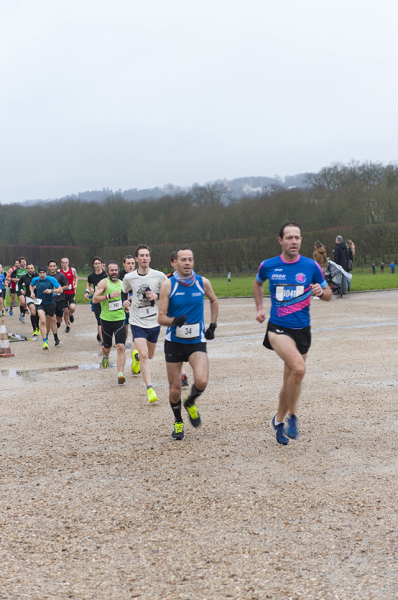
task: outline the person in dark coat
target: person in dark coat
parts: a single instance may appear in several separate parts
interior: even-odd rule
[[[334,262],[342,267],[346,271],[348,271],[348,249],[347,245],[343,241],[342,236],[338,235],[336,238],[336,245],[334,251]],[[343,294],[347,294],[347,280],[343,275],[342,282],[342,290]]]

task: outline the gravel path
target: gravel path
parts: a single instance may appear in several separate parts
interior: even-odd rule
[[[15,358],[0,359],[0,498],[0,599],[128,599],[205,600],[371,599],[398,600],[397,447],[398,408],[396,398],[397,372],[398,290],[312,303],[313,339],[300,405],[301,438],[285,447],[278,446],[269,427],[281,382],[282,364],[276,355],[261,346],[265,327],[256,323],[253,299],[222,299],[216,340],[209,344],[210,383],[199,404],[204,427],[194,431],[187,422],[184,442],[171,442],[172,416],[168,401],[165,367],[161,342],[151,366],[154,386],[160,398],[158,405],[149,407],[142,378],[129,373],[126,384],[118,387],[116,369],[98,370],[100,349],[95,339],[95,320],[88,306],[79,306],[71,334],[61,333],[61,346],[43,354],[40,342],[12,343]],[[20,324],[15,316],[6,320],[8,331],[26,334],[31,326]],[[58,372],[59,367],[76,367]]]

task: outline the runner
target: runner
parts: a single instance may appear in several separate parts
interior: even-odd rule
[[[12,281],[11,278],[12,273],[18,269],[20,265],[18,259],[14,259],[14,266],[9,269],[7,273],[7,281],[9,285],[9,290],[11,301],[9,312],[9,316],[13,316],[13,312],[14,306],[16,299],[16,281]]]
[[[153,358],[160,330],[157,319],[158,307],[155,303],[159,296],[160,288],[163,282],[167,279],[164,273],[150,268],[151,257],[149,246],[139,244],[135,250],[135,257],[138,264],[138,269],[125,275],[123,282],[123,299],[125,308],[129,308],[130,312],[129,322],[131,326],[132,336],[138,350],[132,350],[132,369],[135,374],[141,370],[147,388],[148,402],[152,404],[159,400],[152,386],[150,370],[148,360]],[[131,290],[133,294],[132,303],[127,298],[127,294]]]
[[[2,264],[0,264],[0,315],[2,318],[5,314],[4,307],[6,291],[6,275]]]
[[[126,359],[125,352],[125,341],[126,337],[125,322],[125,311],[123,306],[121,294],[122,290],[122,282],[118,279],[119,271],[118,264],[114,261],[109,261],[106,266],[107,277],[99,282],[94,293],[93,302],[95,304],[101,303],[101,314],[102,336],[103,344],[102,348],[103,352],[102,366],[105,370],[109,364],[109,357],[112,346],[112,338],[114,335],[117,351],[118,384],[125,384],[125,378],[123,373]]]
[[[17,291],[20,306],[30,312],[30,316],[33,332],[33,336],[37,336],[40,335],[39,322],[39,318],[37,314],[36,305],[37,301],[33,300],[30,296],[30,286],[33,278],[38,276],[32,263],[27,266],[27,273],[21,276],[18,282],[18,293]]]
[[[85,300],[88,300],[94,293],[99,282],[107,277],[106,273],[103,271],[102,264],[102,260],[99,256],[94,256],[92,265],[95,271],[89,275],[87,279],[87,285],[85,290],[84,295]],[[101,312],[101,303],[95,303],[92,301],[91,305],[97,321],[97,341],[102,343],[102,339],[101,318],[100,319]]]
[[[185,373],[185,368],[184,363],[182,363],[181,368],[181,379],[182,387],[189,387],[189,384],[186,372]],[[176,263],[175,252],[172,252],[170,256],[171,265],[173,268],[173,272],[167,274],[167,278],[173,277],[174,274],[176,270]]]
[[[263,324],[265,320],[265,311],[263,307],[263,284],[268,278],[271,298],[271,310],[263,345],[270,350],[275,350],[284,363],[283,385],[280,392],[278,411],[270,423],[276,434],[276,440],[279,444],[286,445],[290,442],[288,438],[298,439],[299,435],[296,411],[296,406],[305,372],[305,362],[311,341],[309,306],[310,308],[311,293],[325,301],[330,301],[333,292],[327,285],[322,271],[315,261],[299,254],[302,239],[300,226],[294,222],[288,222],[281,226],[278,240],[282,248],[281,255],[262,262],[253,285],[254,296],[257,308],[256,320]],[[287,429],[284,428],[284,420],[287,414]]]
[[[57,346],[61,343],[58,336],[58,330],[61,326],[65,305],[65,298],[64,294],[69,285],[68,279],[66,277],[63,273],[57,270],[58,266],[56,260],[50,260],[48,263],[48,269],[50,276],[57,280],[58,284],[62,287],[62,293],[53,293],[53,298],[55,305],[55,313],[51,323],[51,328],[54,338],[55,346]]]
[[[31,291],[30,296],[33,300],[37,298],[41,302],[36,306],[40,321],[40,329],[43,340],[43,350],[49,350],[48,339],[48,335],[51,327],[51,323],[55,313],[55,303],[53,300],[53,292],[58,293],[62,293],[62,288],[56,279],[50,276],[47,276],[47,271],[45,266],[40,266],[38,269],[39,276],[32,279],[30,286]]]
[[[129,254],[124,257],[123,262],[123,266],[124,268],[120,270],[119,274],[119,278],[122,282],[127,273],[132,273],[135,269],[135,261],[134,257],[130,254]],[[129,331],[129,309],[126,308],[126,321],[125,319],[126,327],[126,340],[127,342]],[[133,340],[132,343],[132,347],[131,352],[133,358],[133,351],[138,351]],[[130,303],[132,299],[132,291],[127,295]],[[139,368],[138,371],[139,374]]]
[[[173,277],[169,278],[162,286],[160,294],[159,311],[159,324],[167,326],[164,349],[170,390],[169,398],[174,417],[174,425],[172,435],[173,440],[184,440],[184,426],[181,411],[181,364],[188,361],[193,369],[194,381],[189,395],[184,401],[184,407],[187,411],[192,426],[196,428],[201,425],[201,418],[198,412],[195,402],[204,391],[208,382],[208,360],[206,346],[206,340],[214,339],[214,332],[217,326],[218,302],[209,280],[193,272],[194,260],[192,251],[186,247],[178,249],[175,253],[175,260],[176,270]],[[206,332],[204,320],[204,298],[205,294],[210,302],[211,322]]]
[[[19,286],[18,282],[20,278],[27,273],[26,261],[26,257],[19,257],[18,260],[19,266],[13,271],[11,275],[11,279],[16,285],[15,290],[18,295],[19,290]],[[20,312],[19,321],[24,324],[25,322],[24,317],[26,312],[24,306],[20,304]],[[12,302],[11,306],[13,307],[14,303]]]
[[[60,272],[64,274],[68,281],[68,289],[64,292],[65,298],[64,318],[66,326],[65,332],[69,334],[71,325],[74,321],[74,313],[76,309],[76,305],[75,296],[77,288],[78,280],[78,275],[76,269],[69,267],[69,259],[65,257],[66,258],[61,259],[61,267]]]

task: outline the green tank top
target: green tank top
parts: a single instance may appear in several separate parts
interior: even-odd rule
[[[108,286],[107,289],[106,294],[109,295],[115,291],[119,291],[119,295],[115,298],[110,298],[106,300],[101,303],[101,313],[100,318],[106,321],[119,321],[124,320],[126,315],[125,310],[123,306],[121,297],[122,285],[122,281],[112,282],[108,277],[107,282]]]

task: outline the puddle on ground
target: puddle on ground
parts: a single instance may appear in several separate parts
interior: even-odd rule
[[[17,370],[13,369],[5,370],[0,370],[0,376],[3,376],[13,378],[21,377],[23,379],[30,379],[42,373],[51,372],[74,371],[82,371],[97,370],[101,369],[101,363],[86,363],[86,364],[66,366],[56,367],[44,368],[33,370]],[[108,368],[112,369],[117,367],[117,363],[109,363]]]

